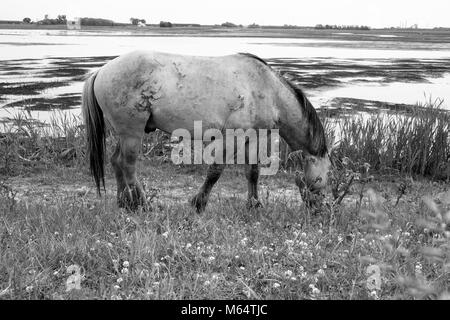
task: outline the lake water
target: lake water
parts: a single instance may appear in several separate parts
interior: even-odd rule
[[[450,44],[438,44],[402,43],[397,47],[394,42],[374,41],[353,41],[322,39],[262,38],[222,37],[151,36],[134,35],[129,32],[89,32],[50,30],[0,30],[0,60],[25,59],[43,59],[34,68],[45,67],[45,58],[58,57],[114,56],[138,49],[143,49],[191,55],[217,56],[241,52],[249,52],[266,59],[275,58],[320,59],[327,62],[340,61],[350,62],[357,60],[368,65],[387,63],[392,59],[450,59]],[[319,87],[305,90],[315,106],[326,105],[328,101],[336,97],[343,97],[412,104],[439,98],[443,100],[443,107],[450,109],[450,73],[445,73],[437,77],[429,77],[426,82],[397,82],[383,83],[379,77],[357,78],[347,78],[340,87]],[[71,86],[52,89],[42,93],[47,96],[58,93],[80,92],[81,88],[80,82]],[[0,74],[0,82],[30,81],[26,77],[9,76]],[[2,108],[0,112],[0,118],[13,110]],[[33,116],[40,117],[46,112],[33,112]],[[390,36],[380,33],[379,38]],[[5,101],[0,102],[0,106],[5,105]],[[424,50],[427,46],[431,50]]]

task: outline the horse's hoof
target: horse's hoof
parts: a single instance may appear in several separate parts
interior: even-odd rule
[[[253,209],[263,208],[264,207],[261,202],[253,197],[249,199],[248,198],[247,204],[247,208],[248,210]]]
[[[204,211],[206,207],[207,202],[203,196],[198,194],[192,198],[190,202],[191,206],[195,208],[198,214]]]
[[[133,185],[128,187],[127,187],[122,191],[118,197],[117,201],[119,208],[123,208],[132,211],[136,211],[140,207],[142,207],[144,211],[148,208],[147,201],[146,203],[145,195],[139,186]]]

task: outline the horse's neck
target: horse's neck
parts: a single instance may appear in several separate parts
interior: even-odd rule
[[[280,115],[280,120],[279,127],[281,136],[293,151],[300,150],[309,150],[311,142],[309,136],[309,124],[307,119],[304,114],[303,108],[298,100],[293,93],[289,89],[289,94],[285,94],[279,107]]]

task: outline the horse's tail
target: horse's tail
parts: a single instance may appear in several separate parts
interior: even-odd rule
[[[84,85],[82,99],[82,109],[84,121],[86,129],[87,144],[90,166],[90,173],[94,178],[98,194],[101,195],[100,186],[101,182],[105,191],[104,170],[105,140],[105,123],[102,111],[95,96],[94,89],[94,83],[97,75],[97,71],[86,80]]]

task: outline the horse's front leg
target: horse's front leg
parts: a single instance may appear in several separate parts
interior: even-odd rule
[[[119,207],[128,208],[135,211],[140,206],[146,207],[146,201],[145,194],[140,184],[136,178],[136,164],[142,139],[134,137],[127,137],[120,140],[120,150],[116,161],[118,165],[117,167],[121,169],[122,176],[119,171],[115,169],[118,189],[118,201]]]
[[[249,209],[252,208],[256,208],[263,207],[261,203],[258,199],[258,191],[257,187],[259,176],[259,168],[258,164],[246,164],[245,167],[245,172],[248,184],[248,199],[247,206]]]
[[[208,167],[207,174],[205,181],[196,196],[191,199],[191,205],[196,208],[197,212],[202,212],[205,208],[209,198],[210,193],[214,185],[220,177],[225,167],[225,164],[216,164],[214,163]]]

